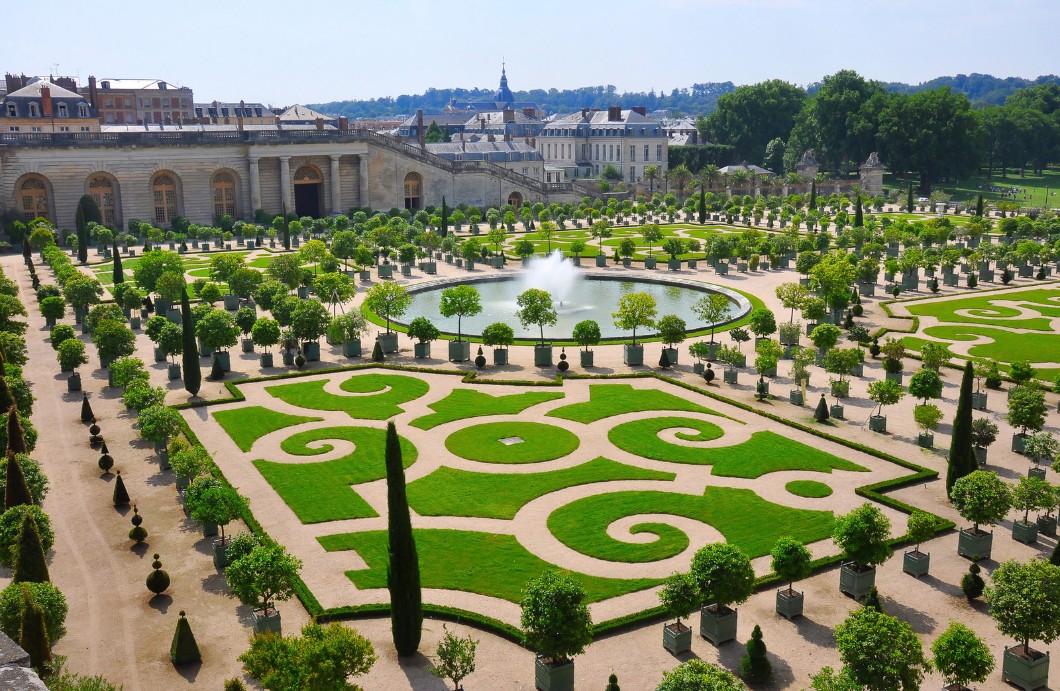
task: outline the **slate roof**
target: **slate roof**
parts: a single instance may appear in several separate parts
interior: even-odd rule
[[[303,121],[312,122],[319,118],[326,120],[333,120],[334,118],[318,112],[306,106],[299,104],[295,104],[282,112],[278,117],[281,122],[294,121]]]

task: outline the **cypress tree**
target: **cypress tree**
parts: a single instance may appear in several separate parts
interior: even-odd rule
[[[125,277],[123,270],[122,265],[117,238],[115,237],[113,241],[113,270],[112,279],[114,284],[124,283]]]
[[[17,407],[13,406],[9,409],[7,421],[7,453],[28,453],[28,451],[22,428],[17,411]]]
[[[15,554],[15,561],[13,575],[13,583],[28,582],[40,583],[50,581],[46,559],[37,526],[32,514],[26,511],[21,524]]]
[[[284,219],[282,237],[283,245],[285,249],[289,251],[291,248],[291,243],[289,225],[289,220],[287,217],[285,211],[284,215]]]
[[[1051,553],[1049,559],[1050,563],[1056,566],[1060,566],[1060,542],[1058,542]]]
[[[83,397],[81,409],[80,418],[83,423],[89,423],[94,420],[95,417],[93,412],[86,392],[83,392]]]
[[[77,236],[77,254],[79,263],[83,264],[87,264],[88,236],[88,232],[85,203],[86,198],[91,202],[91,198],[87,195],[83,195],[79,201],[75,213],[75,225]]]
[[[201,661],[201,655],[193,633],[187,620],[185,611],[181,610],[171,645],[170,655],[173,665],[179,665]]]
[[[907,212],[913,212],[913,186],[911,181],[908,186],[907,195]]]
[[[982,218],[984,211],[984,201],[982,193],[979,193],[977,198],[976,207],[976,216]]]
[[[854,227],[863,227],[864,224],[863,207],[861,198],[859,194],[856,199],[855,212]]]
[[[186,287],[182,287],[181,309],[183,328],[183,377],[185,389],[193,396],[197,395],[201,386],[201,374],[198,349],[195,338],[195,330]]]
[[[969,474],[979,467],[974,452],[971,433],[972,421],[972,384],[974,376],[972,363],[969,359],[966,364],[962,380],[957,409],[953,425],[952,439],[949,453],[946,480],[947,496],[957,480]]]
[[[421,600],[420,571],[407,500],[401,448],[394,422],[388,422],[385,449],[385,462],[387,477],[387,504],[388,508],[389,560],[387,579],[391,602],[392,635],[399,656],[408,656],[416,653],[421,637],[423,616]]]
[[[46,674],[52,664],[51,645],[46,628],[44,614],[40,605],[34,601],[28,588],[23,587],[23,606],[22,610],[18,644],[29,656],[32,667],[40,674]]]
[[[448,236],[449,212],[444,194],[443,196],[441,208],[440,227],[440,235],[443,237]]]
[[[4,502],[4,510],[20,505],[32,505],[36,503],[33,498],[20,465],[13,452],[8,452],[6,462],[6,482]]]
[[[809,209],[812,210],[816,208],[817,202],[817,192],[816,181],[814,178],[811,182],[811,189],[810,194]]]
[[[8,384],[4,377],[0,376],[0,410],[10,410],[11,408],[16,406],[16,402]]]
[[[705,189],[701,186],[699,191],[698,210],[698,219],[700,224],[705,224],[706,219],[705,196]]]
[[[116,471],[116,478],[112,496],[113,505],[117,507],[126,506],[130,503],[130,498],[121,475],[121,470]]]
[[[830,413],[828,407],[824,394],[822,393],[814,413],[815,420],[819,423],[823,423],[828,421],[830,417]]]

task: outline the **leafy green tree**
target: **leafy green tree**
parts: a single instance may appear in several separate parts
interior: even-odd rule
[[[389,547],[388,588],[390,593],[392,634],[399,657],[415,654],[420,642],[423,618],[419,563],[410,519],[401,449],[396,428],[393,422],[387,424],[385,462],[387,473],[387,494]]]
[[[925,673],[930,667],[919,639],[908,623],[882,613],[870,606],[855,609],[835,630],[836,643],[845,670],[853,680],[865,687],[869,691],[914,691],[918,689]],[[874,644],[873,641],[886,641],[886,645]]]
[[[294,290],[301,284],[303,276],[303,258],[297,254],[281,254],[273,257],[266,270],[266,275],[284,285],[290,290]]]
[[[929,399],[936,399],[941,397],[943,387],[943,383],[940,374],[934,370],[925,368],[915,373],[910,380],[908,389],[908,393],[914,397],[923,401],[923,405],[926,405]]]
[[[870,383],[868,389],[869,398],[879,406],[875,415],[882,415],[882,411],[885,406],[896,404],[905,394],[903,387],[895,381],[889,380],[883,380]]]
[[[972,381],[975,373],[972,361],[967,361],[964,369],[956,413],[953,424],[953,429],[948,459],[946,482],[947,496],[951,493],[955,482],[978,468],[978,462],[973,448],[972,391]]]
[[[222,544],[226,541],[224,527],[234,520],[241,517],[246,513],[248,506],[246,499],[239,494],[237,490],[229,485],[217,483],[208,486],[196,494],[194,503],[189,508],[192,518],[198,522],[204,524],[208,523],[217,525],[220,530]]]
[[[728,313],[731,304],[729,299],[720,293],[710,293],[699,298],[692,306],[692,311],[704,321],[710,324],[711,336],[710,342],[714,344],[714,335],[717,324],[723,320]]]
[[[800,112],[807,97],[805,91],[799,87],[780,80],[769,80],[754,85],[742,86],[718,99],[716,111],[706,118],[707,135],[710,141],[723,142],[736,148],[737,160],[747,160],[758,163],[764,161],[766,145],[775,138],[787,139],[794,125],[796,115]]]
[[[275,602],[288,600],[293,595],[301,563],[299,559],[287,553],[286,549],[273,543],[264,543],[252,549],[249,553],[229,564],[225,572],[225,577],[234,594],[245,604],[269,616]]]
[[[536,652],[548,664],[562,664],[583,652],[585,647],[592,641],[592,624],[584,590],[573,578],[549,570],[528,582],[521,603],[521,627],[523,631],[525,645]]]
[[[184,276],[184,268],[183,259],[178,253],[166,250],[151,250],[144,253],[137,262],[133,270],[134,278],[137,284],[149,293],[155,292],[158,280],[164,273],[173,272],[180,276]]]
[[[1024,563],[1011,559],[998,566],[991,575],[990,584],[986,589],[985,596],[990,608],[989,612],[1001,633],[1019,641],[1024,652],[1030,653],[1029,641],[1039,641],[1048,644],[1060,637],[1060,568],[1043,559],[1033,559]]]
[[[779,579],[788,582],[788,594],[793,593],[793,583],[808,576],[811,570],[812,555],[803,543],[788,536],[782,536],[775,542],[771,551],[772,561],[771,567]]]
[[[729,605],[742,603],[748,599],[753,592],[755,576],[749,558],[737,547],[729,543],[713,543],[705,546],[696,552],[691,562],[691,573],[699,588],[703,602],[714,608],[720,613],[726,613]]]
[[[783,283],[776,288],[776,296],[780,300],[782,305],[790,310],[789,319],[789,323],[793,322],[794,311],[797,309],[801,310],[809,296],[809,292],[807,288],[796,282],[790,283]]]
[[[682,663],[675,668],[664,673],[661,683],[656,687],[656,691],[746,691],[748,687],[729,672],[715,665],[706,662],[700,659],[691,659]]]
[[[883,563],[893,555],[888,540],[891,526],[888,518],[874,505],[866,503],[848,513],[837,518],[833,531],[833,540],[858,567],[873,567]]]
[[[1010,486],[998,477],[996,473],[979,470],[975,470],[955,482],[950,494],[950,499],[954,507],[963,518],[973,523],[972,534],[978,534],[980,523],[991,525],[998,523],[1011,510],[1013,500]]]
[[[383,281],[372,286],[367,292],[362,305],[386,320],[386,328],[388,335],[391,331],[390,322],[392,318],[398,319],[406,313],[411,303],[411,297],[403,286],[395,282]]]
[[[636,331],[638,327],[649,328],[655,325],[655,319],[657,312],[656,302],[654,297],[647,293],[627,293],[620,298],[617,311],[612,314],[615,325],[619,328],[632,331],[632,345],[636,346]]]
[[[667,614],[675,619],[679,629],[684,629],[681,619],[688,616],[692,610],[701,604],[701,595],[698,583],[691,573],[681,573],[675,572],[666,578],[661,589],[658,594],[661,603]]]
[[[524,329],[534,325],[539,326],[540,340],[540,345],[544,347],[545,341],[543,330],[544,326],[554,326],[558,320],[558,315],[553,305],[551,295],[545,290],[530,288],[518,295],[516,301],[518,307],[516,315]]]
[[[932,644],[933,662],[936,669],[943,677],[947,685],[956,685],[965,687],[973,683],[984,683],[994,669],[995,663],[989,647],[968,627],[958,621],[951,621],[948,627]]]
[[[334,622],[325,626],[312,622],[302,628],[300,636],[283,636],[267,633],[254,636],[249,649],[239,657],[250,676],[258,681],[268,691],[337,691],[360,688],[349,685],[348,678],[365,675],[378,659],[369,640],[341,622]]]
[[[478,290],[472,285],[464,284],[444,289],[441,295],[439,309],[442,316],[448,318],[456,315],[458,319],[458,334],[457,341],[462,341],[462,317],[467,316],[474,316],[482,312],[481,298]]]
[[[1044,393],[1034,386],[1018,386],[1011,392],[1008,402],[1008,412],[1005,416],[1006,421],[1014,427],[1019,428],[1021,434],[1026,434],[1028,430],[1039,431],[1043,428],[1045,422],[1046,410],[1044,399]]]
[[[295,337],[303,341],[317,341],[326,333],[330,318],[327,310],[318,299],[301,300],[292,313],[291,328]]]
[[[458,637],[443,625],[444,635],[436,649],[436,655],[438,662],[429,670],[431,674],[439,678],[448,679],[453,682],[455,691],[462,691],[461,681],[475,671],[475,655],[478,643],[470,634],[464,637]]]
[[[196,336],[200,339],[205,347],[211,350],[222,350],[236,345],[238,340],[239,328],[231,314],[224,310],[218,309],[212,309],[201,318],[196,321],[194,327]]]

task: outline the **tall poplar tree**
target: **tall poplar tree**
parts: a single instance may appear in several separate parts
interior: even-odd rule
[[[952,439],[949,454],[946,481],[947,496],[956,481],[976,470],[978,465],[974,452],[971,432],[972,426],[972,384],[974,377],[972,361],[966,362],[962,380],[956,415],[953,425]]]
[[[388,422],[385,449],[385,463],[387,478],[389,557],[387,580],[391,601],[392,636],[399,656],[409,656],[417,651],[421,638],[423,617],[421,595],[420,574],[406,493],[405,478],[399,439],[394,422]]]
[[[863,208],[862,199],[859,193],[856,199],[854,227],[863,227],[864,223]]]
[[[183,377],[185,389],[193,396],[197,395],[201,386],[201,372],[199,362],[199,353],[195,337],[195,330],[186,286],[182,287],[181,307],[183,330]]]
[[[698,220],[700,224],[705,224],[706,216],[705,191],[701,184],[699,192],[698,209]]]
[[[125,277],[122,265],[117,237],[113,238],[113,263],[112,282],[116,285],[125,282]]]
[[[443,195],[440,220],[440,236],[444,237],[448,235],[449,217],[449,211],[447,205],[445,196]]]

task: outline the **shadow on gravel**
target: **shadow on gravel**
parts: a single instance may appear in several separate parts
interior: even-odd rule
[[[795,618],[793,621],[800,636],[807,641],[821,647],[827,647],[834,646],[834,633],[832,628],[827,626],[822,625],[803,615]]]
[[[410,682],[410,686],[418,691],[447,691],[448,687],[445,681],[431,675],[429,671],[433,666],[429,659],[421,653],[418,652],[406,658],[399,658],[398,662],[402,671]]]
[[[148,602],[149,606],[163,614],[166,614],[173,603],[173,598],[169,595],[163,593],[152,597]]]
[[[194,682],[201,668],[202,664],[201,662],[197,662],[193,663],[188,663],[174,667],[181,676],[189,682]]]

